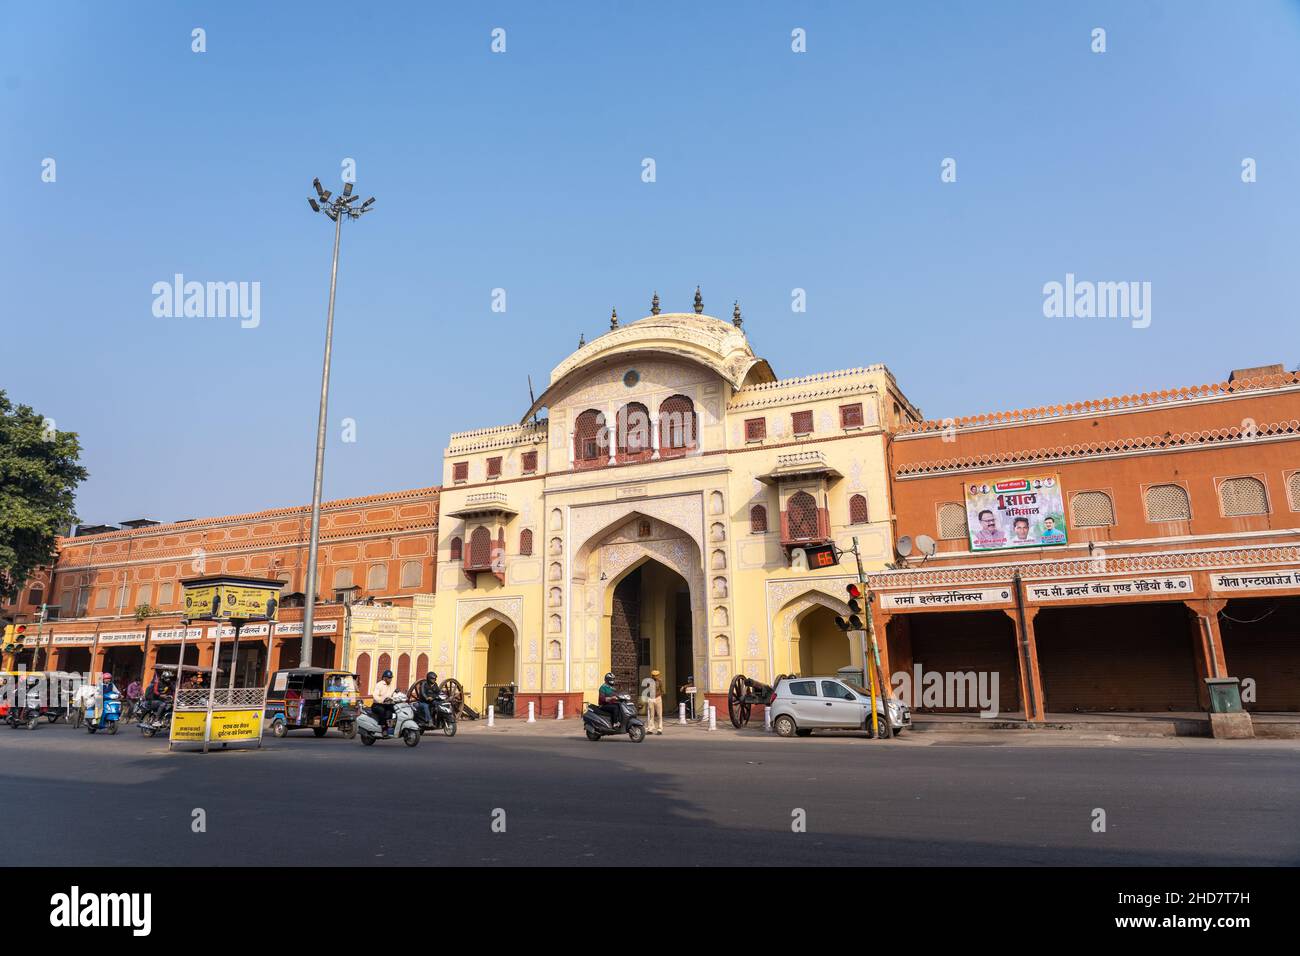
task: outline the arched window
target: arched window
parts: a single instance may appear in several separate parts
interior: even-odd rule
[[[864,495],[860,494],[854,494],[849,501],[849,524],[863,524],[868,522],[868,512],[867,501]]]
[[[480,526],[472,532],[470,539],[468,563],[473,567],[480,568],[485,568],[489,566],[491,558],[492,543],[490,531],[485,526]]]
[[[638,402],[632,402],[620,409],[616,417],[617,460],[621,462],[631,462],[647,460],[652,454],[649,411],[646,406]]]
[[[409,687],[411,683],[410,676],[410,654],[402,653],[399,658],[396,676],[397,686],[404,690]]]
[[[353,587],[353,573],[351,568],[338,568],[333,575],[333,589],[338,590]]]
[[[40,587],[34,587],[29,591],[28,602],[29,607],[38,608],[44,601],[44,590]]]
[[[381,591],[386,590],[388,582],[388,569],[386,564],[376,564],[369,569],[367,577],[367,590],[372,591]]]
[[[767,511],[764,505],[758,504],[751,507],[750,512],[751,533],[766,533],[768,530],[768,522]]]
[[[698,444],[698,418],[691,399],[683,395],[673,395],[663,401],[659,408],[659,441],[661,458],[665,455],[683,454],[688,450],[696,448]]]
[[[576,467],[595,467],[608,461],[608,436],[603,413],[593,409],[588,409],[580,414],[575,422],[574,443],[574,458]]]
[[[458,561],[462,559],[462,539],[458,536],[452,539],[450,543],[450,560],[454,561]]]
[[[1300,470],[1291,474],[1288,478],[1287,483],[1288,493],[1291,509],[1295,511],[1300,511]]]
[[[969,535],[968,530],[966,510],[963,504],[952,502],[942,504],[938,511],[938,537],[943,540],[962,539],[968,539]]]
[[[1224,480],[1219,486],[1220,498],[1224,516],[1236,516],[1268,514],[1267,494],[1263,482],[1253,477],[1241,477]]]
[[[817,508],[815,500],[808,492],[800,491],[791,496],[787,503],[786,511],[788,539],[795,541],[815,540],[818,536]]]
[[[416,678],[422,681],[429,670],[428,659],[428,654],[420,654],[417,659],[416,668]]]
[[[1145,493],[1145,499],[1148,522],[1156,522],[1186,520],[1190,518],[1190,502],[1186,491],[1181,485],[1171,484],[1162,484],[1148,487]]]
[[[520,556],[531,556],[533,552],[533,533],[531,529],[525,529],[520,532],[519,549]]]
[[[391,669],[391,658],[388,652],[380,655],[377,666],[376,679],[381,678],[384,672]]]
[[[358,656],[356,667],[358,683],[358,692],[365,695],[369,689],[370,667],[371,660],[368,653],[363,653]]]
[[[419,587],[422,583],[422,569],[421,562],[417,561],[407,561],[402,564],[401,569],[400,588],[407,588]]]
[[[1075,527],[1098,527],[1114,525],[1115,521],[1113,502],[1108,494],[1098,491],[1081,491],[1073,496],[1070,500],[1073,523]]]

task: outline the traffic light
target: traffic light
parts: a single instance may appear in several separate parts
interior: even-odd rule
[[[26,633],[26,624],[21,624],[17,625],[5,625],[4,632],[3,648],[5,653],[13,653],[21,649],[22,642]]]
[[[847,618],[837,616],[835,620],[836,626],[843,631],[849,631],[864,630],[864,625],[861,617],[862,607],[861,601],[863,596],[861,586],[855,583],[846,585],[849,614]]]

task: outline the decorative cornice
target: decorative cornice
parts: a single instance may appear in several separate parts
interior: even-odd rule
[[[1195,386],[1161,390],[1092,400],[938,420],[928,420],[915,423],[901,430],[897,438],[901,440],[957,430],[1046,422],[1123,411],[1135,411],[1172,404],[1231,397],[1247,393],[1284,389],[1300,388],[1300,370],[1245,379]]]
[[[986,470],[994,470],[1015,465],[1051,463],[1094,458],[1115,457],[1159,452],[1178,451],[1232,444],[1248,444],[1262,441],[1300,438],[1300,419],[1289,419],[1245,429],[1235,426],[1153,436],[1140,436],[1016,451],[998,452],[983,455],[908,463],[899,466],[894,474],[901,479]]]

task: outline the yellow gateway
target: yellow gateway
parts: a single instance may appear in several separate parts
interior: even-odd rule
[[[517,423],[453,434],[444,455],[435,595],[407,608],[354,608],[350,620],[349,663],[362,676],[404,663],[416,680],[426,667],[461,681],[469,704],[479,710],[512,696],[517,715],[533,702],[539,716],[576,716],[612,670],[621,689],[635,694],[652,668],[662,671],[667,714],[675,715],[683,686],[695,688],[694,706],[722,703],[735,673],[769,683],[779,673],[830,673],[860,661],[858,648],[833,624],[855,570],[851,562],[814,572],[791,568],[790,548],[832,540],[844,547],[857,536],[868,571],[892,560],[886,461],[888,433],[919,415],[882,364],[780,380],[750,346],[737,308],[730,322],[704,315],[698,290],[694,314],[659,314],[657,301],[649,317],[611,329],[559,362],[545,390]]]

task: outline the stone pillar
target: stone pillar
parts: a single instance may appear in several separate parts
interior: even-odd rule
[[[659,460],[660,456],[660,424],[657,416],[650,424],[652,454],[650,460]]]
[[[1046,709],[1036,645],[1035,622],[1039,607],[1024,606],[1024,634],[1020,633],[1019,612],[1015,607],[1002,609],[1011,618],[1016,639],[1016,655],[1021,702],[1026,714],[1026,721],[1044,721]]]

